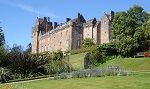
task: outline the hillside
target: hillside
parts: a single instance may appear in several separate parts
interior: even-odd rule
[[[133,71],[150,71],[150,58],[121,58],[119,59],[115,59],[108,61],[105,63],[99,66],[101,67],[105,67],[109,65],[116,64],[114,65],[118,65],[122,68],[126,70]]]
[[[100,65],[100,67],[105,67],[109,65],[116,64],[114,65],[118,65],[122,68],[127,70],[136,71],[150,71],[150,58],[120,58],[116,59],[110,60],[105,63]],[[81,69],[83,68],[84,60],[85,53],[79,53],[81,54],[70,55],[70,57],[69,61],[75,69]]]

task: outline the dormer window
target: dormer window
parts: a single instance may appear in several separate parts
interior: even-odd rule
[[[106,20],[105,22],[104,20],[104,24],[107,24]]]

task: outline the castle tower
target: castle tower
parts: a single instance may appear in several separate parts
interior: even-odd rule
[[[39,40],[38,37],[39,39],[39,26],[42,22],[44,20],[37,17],[35,25],[32,29],[32,53],[38,53],[39,47],[38,48],[39,44],[38,45],[39,41],[38,43]]]
[[[100,35],[100,42],[101,44],[105,43],[109,43],[112,39],[112,34],[111,27],[111,23],[113,19],[114,13],[115,12],[111,11],[111,14],[106,14],[105,12],[103,17],[102,15],[101,22]]]

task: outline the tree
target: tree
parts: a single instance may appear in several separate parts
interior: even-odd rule
[[[119,52],[124,56],[132,56],[136,53],[140,51],[142,51],[145,49],[143,48],[146,42],[145,40],[148,39],[144,37],[145,33],[144,34],[145,30],[146,29],[142,29],[146,27],[145,26],[144,23],[147,22],[148,18],[148,14],[143,10],[143,8],[137,5],[134,5],[134,6],[125,12],[119,12],[115,14],[112,24],[113,36],[116,40],[116,44],[118,51]]]
[[[30,42],[27,46],[26,50],[23,52],[26,54],[30,54],[32,49],[32,44]]]
[[[5,44],[5,40],[4,33],[2,29],[2,27],[0,27],[0,46],[4,45]]]
[[[95,45],[93,41],[91,40],[93,39],[87,38],[83,40],[82,45],[84,48],[90,47],[94,45]]]

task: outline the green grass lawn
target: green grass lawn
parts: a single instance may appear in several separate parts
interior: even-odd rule
[[[150,71],[150,58],[119,58],[121,59],[116,59],[110,60],[105,63],[101,65],[100,66],[100,67],[104,67],[112,64],[118,65],[122,68],[126,70],[133,71]]]
[[[150,71],[150,58],[119,58],[121,59],[116,59],[110,60],[105,63],[99,66],[101,67],[105,67],[109,65],[114,64],[118,65],[122,68],[127,70],[136,71]],[[72,64],[73,68],[78,69],[82,69],[84,64],[84,59],[85,53],[79,53],[81,54],[70,55],[70,59],[69,60],[70,64]]]
[[[82,69],[84,64],[84,57],[86,53],[82,53],[78,54],[70,55],[69,59],[69,63],[74,67],[72,68],[78,69]]]
[[[4,88],[4,86],[3,84],[3,88],[1,85],[1,89],[144,89],[150,89],[150,73],[140,73],[136,74],[128,76],[111,76],[103,77],[87,78],[82,78],[70,79],[54,80],[41,80],[29,82],[23,83],[11,84],[5,85],[5,87],[14,87],[12,88]]]

